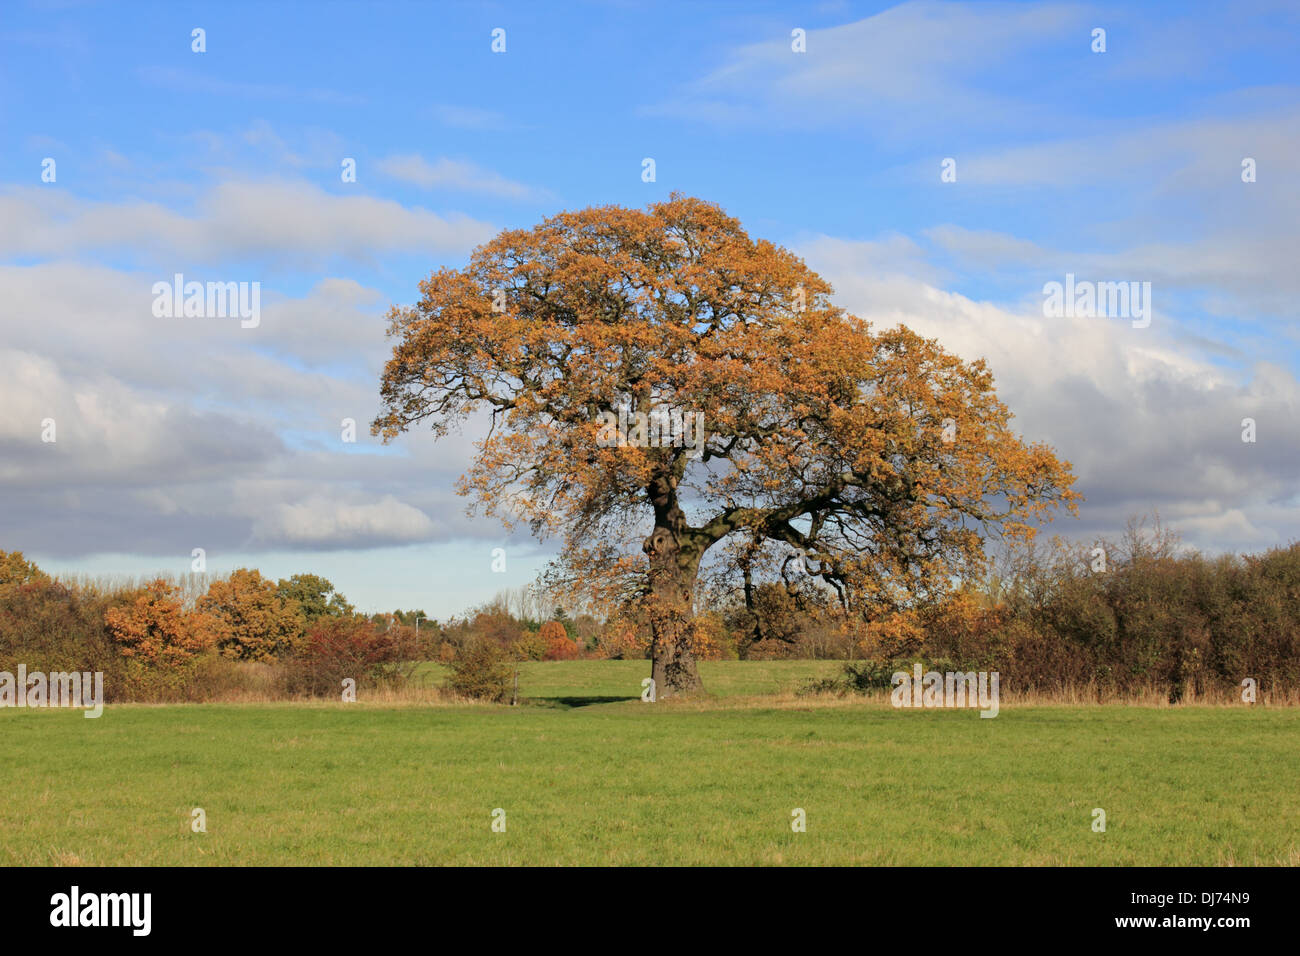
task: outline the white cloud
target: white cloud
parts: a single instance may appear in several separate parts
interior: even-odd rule
[[[300,502],[275,506],[271,515],[260,519],[253,525],[256,538],[302,546],[341,546],[420,541],[426,539],[433,530],[433,522],[423,512],[388,495],[376,500],[348,501],[318,493]]]
[[[192,215],[179,212],[157,203],[139,200],[112,202],[85,199],[50,187],[12,187],[0,193],[0,255],[12,257],[64,257],[87,251],[133,254],[161,262],[200,261],[211,264],[247,257],[261,257],[264,261],[310,265],[340,257],[367,262],[383,252],[462,253],[493,236],[494,230],[487,224],[465,216],[442,216],[428,210],[366,195],[337,196],[306,182],[225,182],[211,187],[199,196]]]
[[[1188,535],[1190,541],[1208,550],[1255,549],[1300,537],[1300,512],[1293,510],[1300,492],[1295,475],[1294,450],[1300,447],[1300,383],[1290,371],[1264,361],[1240,373],[1218,366],[1201,351],[1160,330],[1172,324],[1156,320],[1149,329],[1134,329],[1128,322],[1097,318],[1044,318],[1040,312],[997,305],[942,290],[912,276],[880,267],[873,245],[824,238],[807,242],[798,251],[836,286],[838,302],[882,328],[902,323],[967,360],[985,358],[994,374],[999,396],[1016,416],[1014,426],[1030,440],[1046,441],[1075,466],[1079,491],[1089,500],[1081,507],[1082,522],[1058,521],[1058,530],[1069,533],[1121,530],[1127,515],[1158,509]],[[1258,439],[1254,444],[1241,442],[1243,418],[1257,421]]]
[[[977,78],[994,66],[1016,56],[1025,46],[1055,41],[1083,22],[1081,8],[1068,4],[955,3],[907,2],[853,23],[807,31],[807,53],[792,54],[789,30],[769,41],[739,47],[720,67],[687,85],[675,98],[645,109],[650,114],[683,116],[719,123],[768,123],[778,117],[784,125],[843,123],[846,117],[870,117],[876,130],[894,132],[905,127],[991,126],[1005,122],[1024,123],[1034,111],[1011,97],[979,88]]]
[[[391,155],[376,164],[380,172],[392,178],[427,189],[441,189],[479,193],[513,199],[530,199],[537,193],[531,187],[509,179],[471,163],[442,157],[431,163],[417,154]]]
[[[351,279],[325,278],[300,298],[268,289],[262,325],[250,331],[223,320],[153,318],[148,276],[69,262],[0,267],[0,336],[0,462],[0,546],[64,555],[123,551],[184,555],[197,546],[225,552],[256,542],[259,547],[317,548],[332,540],[366,546],[421,540],[499,536],[499,528],[469,521],[450,487],[473,453],[468,437],[457,435],[437,444],[420,434],[384,450],[367,430],[379,407],[378,380],[387,351],[384,297]],[[345,417],[356,421],[356,444],[343,443],[340,424]],[[40,441],[44,418],[56,419],[57,442]]]
[[[115,485],[157,480],[163,474],[168,482],[182,484],[204,474],[215,461],[235,471],[275,453],[280,443],[265,428],[231,415],[176,406],[156,394],[151,395],[104,373],[67,376],[54,359],[21,351],[0,348],[0,406],[7,410],[0,418],[0,445],[6,465],[0,473],[13,488],[44,489],[54,486]],[[54,420],[55,442],[42,441],[45,420]]]
[[[446,104],[434,105],[432,112],[435,118],[444,125],[462,129],[479,130],[501,130],[508,129],[510,125],[504,114],[490,110]]]
[[[1130,179],[1147,172],[1146,187],[1154,178],[1162,191],[1181,192],[1190,189],[1222,188],[1226,184],[1240,183],[1241,161],[1246,156],[1256,157],[1271,167],[1278,158],[1292,156],[1300,145],[1300,113],[1293,105],[1267,110],[1251,109],[1248,116],[1238,102],[1220,104],[1220,109],[1232,106],[1232,115],[1154,121],[1148,116],[1125,121],[1110,120],[1091,134],[978,152],[961,158],[961,182],[972,184],[1022,187],[1039,185],[1072,187]],[[1250,198],[1238,188],[1231,196],[1235,201]]]

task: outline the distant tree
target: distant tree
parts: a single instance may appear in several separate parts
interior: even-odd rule
[[[569,660],[577,658],[580,650],[575,643],[566,636],[558,636],[547,639],[543,659],[548,661]]]
[[[548,646],[548,641],[542,638],[539,631],[527,631],[510,645],[509,649],[516,660],[544,660]]]
[[[322,576],[303,573],[279,581],[276,588],[277,594],[283,599],[296,601],[302,610],[305,621],[309,624],[323,617],[335,617],[352,614],[354,609],[344,596],[336,591],[334,585]]]
[[[0,552],[0,671],[13,671],[22,663],[30,670],[100,670],[111,674],[122,658],[104,623],[104,610],[109,600],[98,593],[69,586],[52,578],[18,552]]]
[[[392,617],[400,624],[406,626],[415,626],[417,619],[423,619],[420,623],[422,628],[428,626],[437,626],[437,622],[429,618],[425,611],[413,609],[404,611],[399,609],[393,612]]]
[[[594,644],[602,632],[602,623],[595,617],[588,613],[578,614],[573,623],[573,629],[570,634],[581,647],[590,649]]]
[[[566,622],[558,619],[553,619],[543,623],[538,633],[538,640],[544,644],[543,659],[548,660],[567,660],[577,658],[580,649],[577,644],[571,637],[566,626]],[[562,609],[557,609],[557,615],[562,614]]]
[[[554,639],[560,639],[569,640],[567,631],[563,623],[558,620],[552,620],[543,623],[539,631],[539,637],[548,642]]]
[[[276,586],[254,569],[240,569],[233,572],[227,580],[214,580],[207,593],[197,601],[197,610],[211,616],[219,650],[223,656],[242,660],[267,661],[285,655],[294,649],[303,634],[305,619],[299,604],[280,595]]]
[[[333,696],[339,694],[343,679],[350,678],[359,681],[393,681],[401,676],[396,665],[404,658],[402,642],[391,633],[380,630],[363,615],[324,615],[310,625],[291,662],[287,684],[294,692],[305,692],[317,696]]]
[[[21,586],[29,584],[48,584],[51,580],[49,576],[39,569],[35,563],[27,560],[20,551],[8,552],[0,550],[0,588]]]
[[[508,614],[502,611],[492,610],[476,614],[471,625],[471,630],[477,635],[501,647],[508,647],[523,636],[523,628]]]
[[[643,211],[609,206],[559,214],[530,229],[509,230],[477,249],[464,269],[441,269],[421,283],[418,303],[389,312],[395,347],[381,379],[384,410],[371,427],[387,441],[424,421],[441,437],[478,410],[490,411],[491,425],[459,490],[508,525],[523,519],[537,536],[564,535],[557,581],[613,609],[636,601],[650,622],[653,676],[661,699],[701,686],[691,644],[694,586],[706,553],[720,554],[738,576],[768,563],[795,560],[814,586],[832,591],[844,613],[876,618],[901,604],[934,596],[983,567],[983,536],[996,531],[1027,536],[1054,506],[1074,506],[1071,469],[1042,444],[1025,444],[1013,433],[984,361],[966,363],[904,327],[878,332],[831,302],[831,286],[793,254],[747,233],[715,204],[676,195]]]
[[[202,614],[187,613],[182,607],[181,588],[163,579],[157,579],[146,584],[129,602],[107,608],[104,613],[105,624],[124,657],[137,660],[150,667],[178,668],[186,665],[213,643],[209,620]]]

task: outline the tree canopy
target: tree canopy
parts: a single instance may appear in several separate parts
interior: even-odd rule
[[[983,538],[990,534],[1030,535],[1055,506],[1075,507],[1072,470],[1046,445],[1021,441],[983,360],[965,362],[904,327],[878,331],[833,303],[831,286],[788,250],[750,236],[715,204],[676,195],[642,210],[608,206],[558,214],[530,229],[508,230],[475,251],[463,269],[441,268],[420,284],[420,301],[390,311],[390,336],[396,340],[380,384],[384,410],[371,427],[387,441],[422,422],[441,437],[481,410],[486,432],[459,490],[508,525],[524,520],[535,534],[562,536],[561,580],[592,599],[642,612],[652,634],[652,671],[659,698],[700,686],[691,649],[692,594],[706,553],[749,585],[755,575],[801,575],[797,586],[831,595],[839,612],[870,618],[939,593],[984,566]]]

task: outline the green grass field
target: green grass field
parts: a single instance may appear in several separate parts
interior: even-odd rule
[[[570,662],[530,665],[521,678],[522,707],[312,704],[117,706],[91,721],[76,711],[0,710],[0,864],[921,864],[1295,864],[1300,861],[1300,709],[1007,706],[991,721],[972,711],[897,711],[880,702],[802,701],[780,693],[835,664],[722,662],[703,666],[709,701],[648,705],[638,700],[645,662]],[[191,809],[206,810],[207,833],[190,832]],[[792,809],[806,810],[807,833],[791,832]],[[493,808],[506,810],[506,833],[491,831]],[[1092,810],[1106,810],[1107,832],[1092,832]]]

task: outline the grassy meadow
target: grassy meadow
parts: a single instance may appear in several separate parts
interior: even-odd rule
[[[521,707],[404,702],[120,705],[89,721],[78,711],[0,710],[0,865],[740,864],[1293,865],[1300,863],[1300,708],[1083,706],[1004,704],[997,719],[980,719],[976,711],[893,710],[884,699],[799,698],[791,691],[805,679],[835,671],[831,662],[715,662],[702,665],[708,698],[650,705],[638,700],[646,662],[578,661],[526,665],[520,678]],[[206,812],[207,833],[191,833],[191,810]],[[1106,810],[1106,833],[1092,832],[1093,808]],[[794,808],[806,811],[806,833],[790,828]],[[496,807],[506,811],[506,832],[491,830]]]

